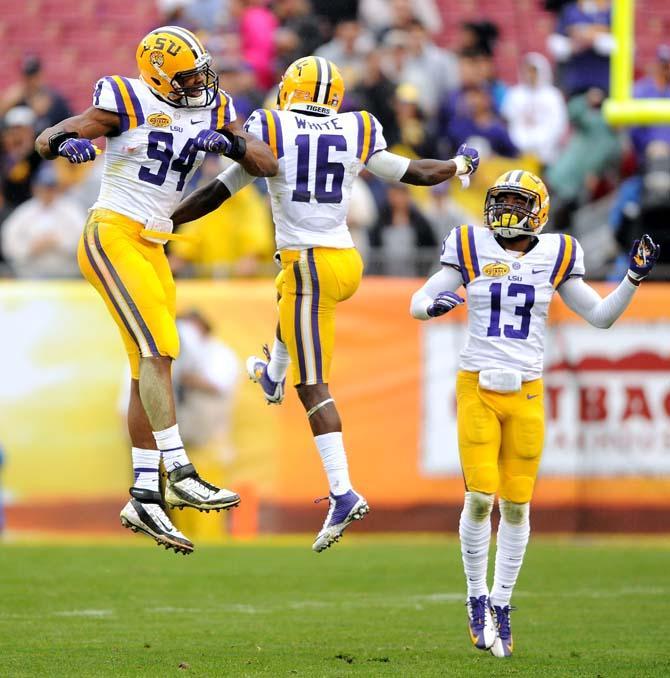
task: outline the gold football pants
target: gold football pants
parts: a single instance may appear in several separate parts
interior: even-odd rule
[[[175,322],[176,310],[176,290],[169,264],[162,245],[144,240],[140,235],[143,225],[121,214],[105,209],[91,211],[78,247],[78,261],[81,272],[102,297],[121,334],[129,359],[133,379],[139,378],[139,357],[168,356],[175,359],[179,352],[179,341]]]
[[[497,493],[506,500],[517,503],[526,503],[531,499],[540,461],[544,438],[543,380],[539,379],[523,383],[521,391],[503,394],[482,389],[478,385],[478,372],[459,371],[456,387],[459,454],[467,490],[491,494]]]
[[[351,297],[360,285],[363,269],[363,263],[357,249],[311,248],[306,250],[284,250],[280,251],[282,270],[275,280],[279,299],[279,320],[281,337],[286,346],[293,364],[294,385],[306,385],[328,383],[335,339],[335,308],[338,303]]]

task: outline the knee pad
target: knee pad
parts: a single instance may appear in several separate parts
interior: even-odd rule
[[[499,475],[498,466],[491,464],[479,464],[475,466],[463,467],[464,474],[468,491],[477,493],[488,494],[494,494],[497,492],[499,483]]]
[[[501,515],[507,522],[513,525],[520,525],[529,522],[529,502],[521,503],[516,503],[505,499],[501,497],[499,500],[499,507]]]
[[[465,493],[464,506],[464,510],[468,516],[475,522],[481,522],[488,519],[492,511],[494,500],[494,495],[474,491],[474,492],[469,491]]]
[[[506,501],[518,504],[524,504],[529,502],[532,496],[534,486],[535,478],[530,476],[516,475],[518,476],[504,476],[501,485],[500,496]]]

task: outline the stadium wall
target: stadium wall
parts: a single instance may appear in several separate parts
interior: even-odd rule
[[[1,362],[0,403],[0,441],[8,456],[2,477],[10,531],[120,533],[117,516],[131,478],[119,397],[126,359],[115,329],[95,293],[82,282],[0,283]],[[551,310],[545,388],[547,427],[545,451],[533,506],[534,530],[570,532],[615,531],[664,532],[670,528],[670,310],[667,303],[670,285],[646,283],[623,318],[607,332],[588,327],[556,299]],[[359,293],[340,308],[332,388],[343,417],[352,476],[375,510],[360,527],[369,531],[456,531],[462,489],[456,444],[453,387],[458,351],[464,339],[466,312],[461,308],[440,321],[416,322],[408,314],[409,298],[421,281],[366,278]],[[266,407],[253,384],[241,378],[225,455],[216,441],[201,454],[202,463],[218,470],[220,479],[243,494],[243,505],[231,515],[230,529],[236,534],[313,531],[322,518],[323,508],[312,501],[328,491],[299,402],[291,392],[282,407]],[[180,309],[198,308],[212,320],[217,335],[234,349],[241,361],[271,338],[275,320],[274,288],[269,281],[193,282],[179,283]]]

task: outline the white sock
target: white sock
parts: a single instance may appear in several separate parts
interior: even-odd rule
[[[519,504],[507,501],[501,498],[499,502],[501,517],[498,532],[494,580],[490,598],[493,605],[504,607],[510,604],[513,591],[522,564],[530,534],[529,513],[529,503]]]
[[[159,473],[160,451],[156,449],[152,450],[132,447],[132,461],[134,473],[134,487],[157,491],[159,490]]]
[[[285,344],[276,337],[270,355],[270,359],[267,370],[268,377],[275,382],[280,382],[285,378],[290,360],[288,351]]]
[[[491,513],[495,496],[476,492],[465,492],[464,509],[461,514],[459,525],[459,532],[464,570],[466,578],[467,592],[468,597],[479,597],[483,595],[488,595],[487,576],[488,554],[491,535]]]
[[[165,469],[168,473],[179,467],[187,465],[190,461],[185,451],[179,432],[178,424],[163,430],[152,432],[161,453]]]
[[[315,442],[322,460],[323,467],[327,475],[331,494],[338,496],[344,494],[352,488],[348,472],[348,467],[346,453],[343,445],[342,434],[340,431],[319,435],[314,437]]]

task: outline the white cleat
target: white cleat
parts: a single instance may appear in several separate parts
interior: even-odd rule
[[[192,553],[194,549],[193,543],[182,534],[172,523],[164,509],[161,494],[144,488],[130,488],[131,498],[120,513],[120,519],[123,526],[135,532],[141,532],[154,539],[158,545],[185,555]]]
[[[250,356],[246,362],[246,369],[250,380],[261,385],[265,399],[268,404],[281,404],[284,398],[285,390],[285,379],[279,382],[276,382],[270,379],[267,373],[267,369],[270,359],[270,352],[268,346],[264,345],[263,350],[265,355],[265,359],[255,356]]]
[[[471,641],[476,648],[480,650],[488,650],[494,645],[497,635],[492,613],[487,595],[483,595],[478,597],[470,596],[466,602],[466,606],[468,615],[468,630]]]
[[[177,507],[181,509],[185,507],[195,508],[201,511],[221,510],[233,508],[240,503],[239,495],[229,490],[217,487],[200,478],[192,463],[172,470],[168,475],[165,490],[165,500],[168,505],[173,508]]]
[[[340,540],[345,529],[354,521],[363,519],[370,510],[366,500],[352,489],[340,496],[329,495],[329,510],[321,530],[317,536],[312,548],[315,552],[321,552]]]

